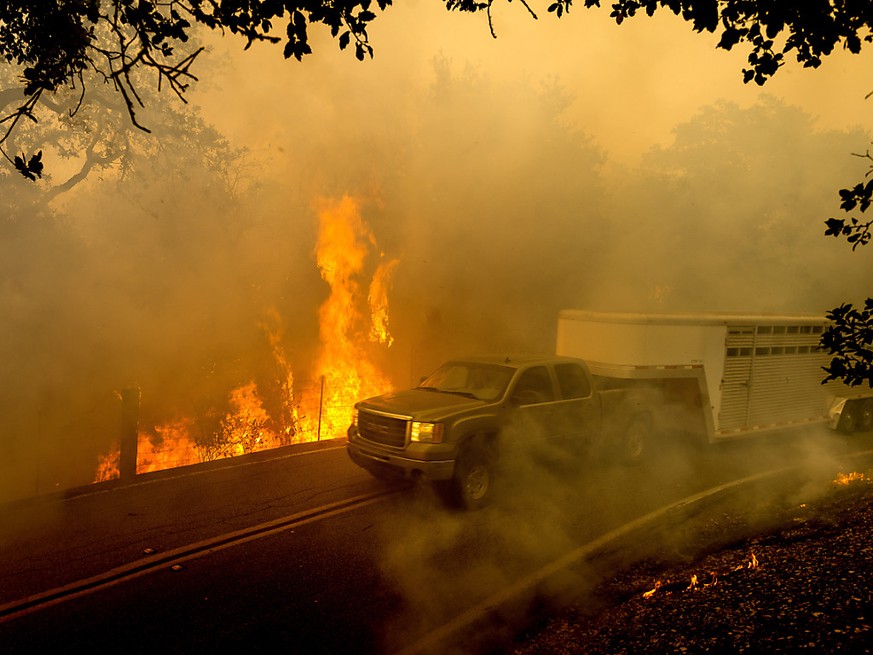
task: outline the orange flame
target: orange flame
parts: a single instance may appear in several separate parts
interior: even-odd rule
[[[385,344],[390,347],[393,343],[393,338],[388,329],[388,292],[393,271],[399,260],[395,259],[380,264],[375,273],[371,283],[368,298],[372,319],[372,323],[369,337],[370,341]]]
[[[196,442],[190,437],[191,424],[188,419],[181,419],[174,422],[155,427],[152,435],[140,433],[138,437],[137,452],[137,473],[141,473],[160,470],[197,463],[201,460]]]
[[[323,389],[312,390],[303,397],[301,404],[307,417],[317,417],[317,435],[342,436],[350,423],[354,403],[361,398],[383,393],[391,389],[392,385],[367,356],[366,342],[359,327],[364,323],[359,306],[360,279],[363,275],[367,255],[375,240],[369,228],[362,220],[357,202],[347,196],[336,202],[322,201],[319,210],[320,228],[316,252],[317,263],[323,279],[328,283],[331,292],[319,309],[321,350],[315,365],[315,377],[321,380]],[[390,346],[393,339],[388,331],[387,288],[396,260],[378,266],[368,296],[371,313],[369,336],[379,335],[375,340]]]
[[[840,472],[834,481],[835,484],[842,485],[848,485],[854,482],[864,481],[866,477],[863,473],[855,472],[847,474]]]
[[[116,442],[110,449],[109,453],[100,457],[95,477],[94,482],[103,482],[118,478],[120,474],[120,447]]]
[[[282,322],[276,309],[269,308],[266,319],[261,325],[268,338],[272,351],[279,375],[280,398],[281,402],[279,424],[281,433],[280,438],[281,445],[287,445],[300,441],[298,404],[295,400],[294,379],[292,368],[286,356],[282,343]]]
[[[668,579],[665,583],[660,580],[656,581],[653,588],[642,593],[642,598],[646,599],[650,599],[658,592],[664,595],[669,595],[674,591],[691,591],[695,592],[699,590],[714,586],[718,583],[720,575],[717,571],[711,571],[701,586],[700,579],[696,573],[692,573],[688,585],[683,587],[679,582],[673,583]],[[732,575],[744,570],[758,568],[759,562],[755,554],[751,551],[748,556],[744,561],[728,571],[725,575]]]
[[[231,449],[230,456],[245,454],[259,450],[267,443],[271,443],[276,440],[275,435],[266,426],[269,421],[269,417],[263,406],[262,401],[257,392],[257,386],[253,381],[243,386],[233,390],[230,395],[230,403],[231,409],[222,421],[221,428]]]
[[[203,450],[190,436],[191,425],[189,420],[182,419],[154,427],[151,432],[139,431],[137,438],[137,456],[136,473],[138,474],[197,463],[209,459],[204,454]],[[119,478],[120,474],[120,448],[116,442],[108,453],[100,458],[94,481],[101,482]]]
[[[376,241],[370,229],[362,219],[357,202],[348,196],[336,201],[322,200],[317,207],[320,225],[316,252],[317,265],[331,292],[318,311],[321,348],[314,367],[314,378],[320,382],[303,390],[298,402],[294,387],[294,375],[282,343],[281,319],[275,309],[268,310],[261,324],[271,348],[279,376],[281,416],[271,417],[265,408],[256,383],[252,381],[230,391],[228,398],[229,409],[216,432],[195,438],[194,420],[184,418],[155,427],[151,433],[141,431],[138,437],[137,473],[141,473],[254,452],[300,442],[342,437],[350,423],[354,403],[361,398],[388,392],[393,386],[368,356],[368,343],[375,343],[390,347],[394,340],[388,329],[388,296],[392,274],[398,259],[378,263],[369,286],[365,305],[361,293],[367,259]],[[99,460],[95,481],[104,481],[119,477],[119,453],[117,445]],[[365,318],[362,308],[368,305],[369,317]]]
[[[660,580],[655,582],[655,586],[650,590],[647,591],[642,594],[642,597],[647,599],[652,597],[660,588],[662,584]]]

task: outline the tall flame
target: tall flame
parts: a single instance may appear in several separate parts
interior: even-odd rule
[[[388,294],[393,270],[400,260],[395,259],[380,263],[371,281],[368,298],[372,319],[369,341],[385,344],[390,347],[393,343],[393,338],[388,329]]]
[[[295,443],[343,436],[350,422],[354,403],[360,398],[390,391],[392,384],[367,355],[371,343],[389,346],[394,342],[389,330],[388,296],[392,274],[399,260],[384,260],[383,253],[368,285],[364,285],[368,258],[376,243],[374,235],[361,216],[358,202],[347,196],[337,200],[318,201],[319,233],[315,251],[318,268],[329,289],[329,295],[319,309],[320,350],[311,377],[317,382],[296,393],[294,375],[283,345],[282,321],[276,309],[268,309],[261,324],[275,361],[280,393],[280,416],[270,416],[254,380],[229,391],[228,410],[214,433],[195,436],[195,422],[188,418],[175,419],[138,434],[137,474],[145,472],[238,455]],[[119,449],[115,446],[99,462],[95,481],[108,480],[119,476]],[[360,289],[367,287],[366,303]]]
[[[314,377],[321,380],[324,391],[318,389],[321,402],[315,407],[313,389],[301,399],[304,410],[310,417],[318,416],[318,434],[341,435],[349,425],[353,406],[357,399],[390,391],[391,383],[367,356],[366,342],[374,333],[380,335],[376,340],[390,346],[394,340],[388,332],[387,296],[388,280],[397,260],[381,264],[376,269],[368,296],[371,313],[367,337],[363,337],[360,295],[360,282],[371,246],[376,246],[375,237],[361,218],[358,203],[346,195],[340,201],[320,201],[319,206],[320,229],[316,250],[317,263],[322,277],[330,288],[330,293],[319,309],[321,350],[314,367]]]

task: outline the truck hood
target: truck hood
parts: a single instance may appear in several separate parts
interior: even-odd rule
[[[483,406],[487,402],[480,400],[443,392],[424,391],[412,389],[403,391],[394,392],[380,396],[369,398],[359,402],[356,407],[364,410],[368,409],[408,416],[417,419],[438,420],[447,415],[454,414],[465,409]]]

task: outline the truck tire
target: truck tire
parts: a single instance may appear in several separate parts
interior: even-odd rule
[[[844,434],[849,435],[853,434],[858,426],[858,421],[859,417],[858,412],[858,404],[852,401],[847,401],[844,406],[840,415],[838,426],[838,430]]]
[[[486,506],[490,502],[493,490],[494,476],[493,459],[482,446],[470,446],[462,452],[457,462],[453,478],[439,487],[445,501],[453,506],[469,510],[479,509]]]
[[[632,417],[620,439],[617,445],[617,454],[620,461],[626,465],[637,465],[643,462],[648,452],[651,441],[651,420],[647,415],[639,414]]]
[[[860,405],[860,410],[858,413],[857,429],[861,432],[866,432],[873,428],[873,400],[865,400]]]

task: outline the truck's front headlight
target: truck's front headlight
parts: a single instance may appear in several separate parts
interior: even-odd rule
[[[443,439],[443,423],[434,423],[413,421],[411,425],[411,432],[410,437],[412,442],[435,443],[441,443]]]
[[[352,414],[352,426],[356,428],[358,427],[358,409],[354,407]]]

